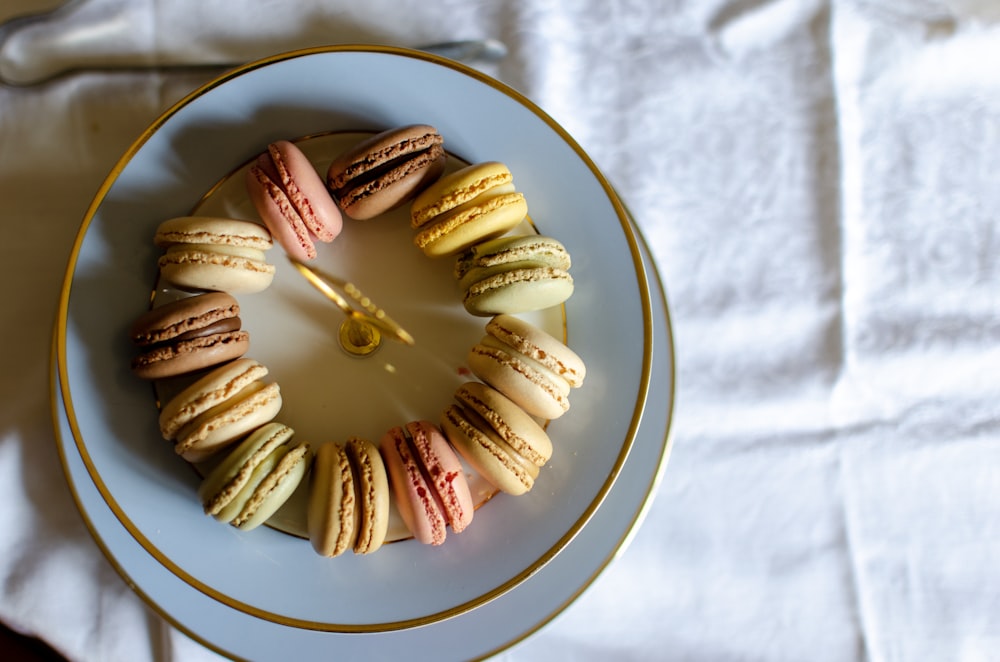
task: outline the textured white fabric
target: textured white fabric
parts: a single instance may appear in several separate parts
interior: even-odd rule
[[[618,187],[652,246],[667,287],[678,348],[679,388],[671,460],[653,507],[627,551],[566,612],[501,659],[831,660],[991,660],[1000,648],[1000,438],[997,421],[1000,392],[1000,233],[996,228],[1000,205],[1000,10],[989,0],[591,0],[292,2],[232,2],[86,0],[55,24],[23,33],[0,53],[0,71],[40,69],[41,43],[71,48],[62,59],[173,61],[239,60],[306,45],[339,41],[414,44],[464,37],[495,36],[511,47],[508,59],[488,71],[522,91],[565,126]],[[37,88],[0,88],[0,216],[8,233],[0,262],[6,286],[0,444],[0,618],[11,627],[39,635],[73,660],[208,660],[218,658],[164,623],[121,580],[89,538],[65,486],[49,421],[48,362],[50,330],[66,256],[90,198],[118,156],[157,113],[206,78],[202,75],[80,73]],[[44,3],[19,0],[7,12]]]

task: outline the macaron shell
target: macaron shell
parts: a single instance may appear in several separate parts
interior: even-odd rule
[[[224,245],[215,246],[204,244],[178,244],[170,247],[158,260],[161,276],[167,281],[183,289],[210,290],[234,293],[255,293],[268,289],[273,279],[276,268],[265,261],[263,252],[253,248]]]
[[[431,481],[449,524],[457,534],[471,523],[474,513],[474,504],[463,468],[458,458],[442,433],[434,424],[427,421],[416,421],[407,424],[406,428],[412,439],[414,447]]]
[[[473,469],[499,490],[512,495],[522,495],[532,488],[538,473],[538,467],[520,457],[483,421],[473,413],[453,405],[447,408],[442,415],[441,428],[451,443]]]
[[[489,161],[467,166],[441,178],[416,197],[411,206],[411,226],[415,229],[422,227],[436,217],[449,211],[471,200],[489,190],[504,186],[504,190],[513,191],[513,177],[506,165],[496,161]]]
[[[530,267],[503,271],[499,273],[492,274],[472,284],[467,290],[463,298],[463,305],[470,314],[478,316],[488,316],[504,313],[513,314],[540,310],[561,304],[571,297],[574,290],[574,282],[571,276],[565,271],[548,267]]]
[[[552,456],[553,448],[551,440],[546,432],[536,420],[515,403],[495,389],[483,383],[470,381],[459,387],[455,394],[455,399],[463,408],[473,411],[492,427],[503,440],[507,443],[519,454],[527,458],[537,466],[543,466]]]
[[[246,531],[252,530],[262,524],[284,504],[299,485],[306,474],[310,463],[310,449],[308,443],[302,442],[292,447],[285,452],[276,466],[257,487],[240,512],[231,522],[236,527]]]
[[[154,244],[160,247],[167,247],[174,244],[204,244],[245,247],[265,251],[272,247],[273,243],[269,232],[259,224],[251,221],[214,217],[188,216],[173,218],[163,222],[159,225],[154,236]]]
[[[527,205],[523,195],[517,191],[499,194],[482,196],[457,208],[438,218],[415,235],[413,243],[429,257],[438,257],[454,255],[479,242],[503,235],[521,223],[527,215]]]
[[[355,537],[355,511],[362,506],[356,502],[353,473],[345,450],[336,442],[326,442],[316,449],[311,477],[307,509],[307,529],[312,547],[318,554],[328,557],[338,556],[351,547]]]
[[[380,449],[389,477],[390,484],[400,516],[416,540],[424,544],[439,545],[445,541],[447,534],[446,528],[447,524],[444,514],[432,495],[434,490],[427,482],[420,468],[419,462],[410,447],[402,428],[396,427],[387,432],[380,442]]]
[[[357,495],[361,505],[360,516],[357,520],[354,552],[358,554],[367,554],[375,551],[381,547],[385,540],[388,532],[390,505],[388,480],[385,466],[377,447],[370,441],[351,437],[346,444],[347,454],[351,463]]]
[[[583,359],[558,339],[535,326],[525,320],[510,315],[500,314],[491,319],[486,326],[487,333],[513,348],[520,353],[544,365],[564,379],[571,387],[576,388],[583,384],[587,372]]]
[[[197,337],[153,349],[134,357],[131,363],[132,372],[139,378],[153,380],[176,376],[207,368],[240,357],[248,351],[250,344],[248,332],[237,331]]]
[[[541,235],[516,235],[496,238],[475,244],[457,257],[454,275],[464,290],[470,284],[462,280],[470,270],[485,269],[525,263],[565,270],[571,268],[571,256],[560,241]]]
[[[163,406],[159,418],[159,426],[164,439],[173,440],[180,429],[202,413],[223,402],[252,383],[265,377],[269,371],[265,366],[251,358],[242,358],[214,369],[178,393]]]
[[[202,461],[248,432],[274,419],[280,410],[282,404],[279,386],[273,383],[254,382],[221,404],[208,410],[179,431],[175,443],[175,451],[188,461],[193,463]]]

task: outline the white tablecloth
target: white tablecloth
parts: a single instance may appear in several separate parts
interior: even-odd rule
[[[667,287],[677,345],[679,387],[671,459],[653,506],[627,551],[563,615],[501,657],[506,659],[829,660],[992,660],[1000,654],[1000,232],[1000,9],[990,0],[623,0],[475,2],[402,0],[265,2],[85,0],[53,26],[10,37],[0,58],[6,72],[51,61],[59,45],[75,63],[93,55],[162,60],[244,59],[325,42],[377,42],[408,45],[466,37],[497,37],[511,48],[506,60],[487,71],[525,93],[566,128],[619,188],[651,245]],[[151,120],[208,74],[78,73],[38,87],[0,87],[0,218],[8,237],[0,246],[5,287],[0,448],[0,619],[10,627],[39,636],[69,658],[83,660],[206,660],[218,657],[169,626],[127,587],[90,538],[64,482],[49,414],[49,342],[65,262],[87,205],[114,162]],[[0,11],[7,15],[53,2],[15,0]]]

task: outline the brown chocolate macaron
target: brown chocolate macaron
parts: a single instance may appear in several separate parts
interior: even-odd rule
[[[131,341],[143,352],[134,358],[131,365],[133,373],[144,379],[159,379],[187,373],[219,364],[242,356],[249,349],[249,334],[241,329],[240,310],[237,300],[226,292],[212,292],[181,299],[152,309],[135,320],[130,331]]]
[[[443,171],[447,159],[443,146],[443,138],[433,126],[417,124],[384,131],[361,142],[335,159],[328,168],[326,183],[342,211],[353,219],[367,220],[392,209],[408,201],[438,178]]]

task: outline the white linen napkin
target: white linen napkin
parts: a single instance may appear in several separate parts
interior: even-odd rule
[[[1000,524],[1000,437],[996,425],[1000,367],[998,301],[1000,129],[1000,10],[986,1],[719,0],[469,3],[384,0],[234,3],[87,0],[35,35],[70,49],[60,59],[77,63],[124,57],[149,62],[240,60],[296,47],[334,41],[416,44],[468,37],[500,37],[512,51],[492,72],[536,101],[578,140],[621,192],[649,241],[666,283],[677,342],[679,388],[670,464],[643,526],[620,558],[563,614],[500,659],[839,660],[989,660],[1000,647]],[[123,150],[159,112],[208,74],[82,73],[35,88],[0,88],[0,208],[7,233],[0,262],[8,289],[3,337],[6,353],[0,444],[0,620],[18,630],[39,635],[72,660],[211,660],[219,657],[170,627],[120,580],[83,528],[62,476],[48,417],[48,354],[53,311],[75,231],[95,190]],[[25,33],[0,62],[36,65],[41,47]]]

